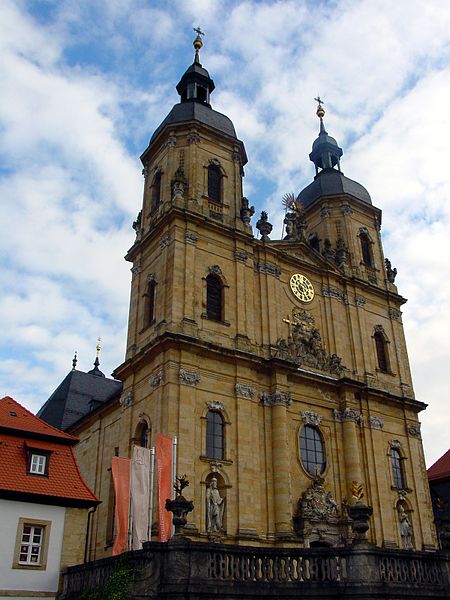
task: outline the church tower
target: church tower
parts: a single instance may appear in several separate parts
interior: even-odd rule
[[[384,257],[380,234],[381,211],[373,205],[367,190],[341,173],[342,150],[325,129],[323,103],[319,100],[320,131],[309,156],[317,171],[313,181],[296,196],[285,196],[285,236],[282,240],[271,239],[272,226],[263,212],[255,225],[260,235],[255,237],[250,222],[254,212],[242,190],[246,152],[230,120],[210,106],[215,84],[200,62],[201,35],[194,41],[195,59],[176,86],[180,99],[152,136],[143,154],[144,192],[142,209],[133,225],[137,238],[125,258],[133,264],[126,358],[114,373],[124,383],[120,401],[110,402],[82,420],[72,431],[82,439],[78,447],[81,470],[103,503],[96,514],[91,559],[108,554],[107,532],[111,529],[110,457],[130,455],[133,444],[153,445],[156,432],[178,437],[178,474],[186,474],[190,482],[189,497],[195,502],[187,532],[191,539],[258,545],[340,546],[349,543],[351,534],[347,509],[360,489],[373,511],[369,536],[377,546],[428,549],[436,547],[418,417],[425,405],[414,398],[401,317],[402,299],[394,283],[396,271]],[[207,492],[216,486],[224,504],[219,527],[211,528],[206,509]],[[405,516],[413,529],[406,542],[400,526]]]

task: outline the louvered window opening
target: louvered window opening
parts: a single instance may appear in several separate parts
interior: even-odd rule
[[[209,275],[207,278],[207,317],[212,320],[221,321],[222,319],[222,285],[219,279],[213,275]]]
[[[386,343],[381,333],[377,332],[374,336],[376,348],[377,357],[378,365],[379,370],[386,372],[388,371],[388,365],[386,351]]]
[[[221,203],[222,199],[221,187],[222,183],[222,176],[220,171],[218,167],[212,165],[208,167],[208,198],[214,202]]]

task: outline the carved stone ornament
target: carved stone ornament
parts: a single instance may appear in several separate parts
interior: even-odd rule
[[[260,218],[257,222],[256,227],[261,235],[261,239],[263,242],[270,241],[269,235],[273,228],[272,224],[268,222],[268,216],[266,212],[262,210]]]
[[[374,332],[377,333],[385,333],[383,325],[379,324],[376,324],[374,327]]]
[[[390,444],[391,448],[400,449],[401,447],[401,443],[399,440],[395,439],[389,441],[389,446]]]
[[[302,417],[303,421],[306,425],[316,426],[316,427],[320,426],[323,417],[320,415],[314,412],[308,411],[302,411],[301,410],[300,415]]]
[[[169,233],[166,233],[161,239],[159,243],[160,247],[163,248],[168,246],[171,240],[171,237]]]
[[[242,220],[244,224],[249,225],[250,223],[251,217],[255,214],[255,210],[254,206],[249,206],[249,202],[247,198],[243,197],[241,201],[241,205],[240,214]]]
[[[153,282],[156,282],[155,274],[153,273],[149,273],[147,276],[146,280],[147,284],[149,284]]]
[[[410,424],[408,425],[407,426],[407,431],[408,435],[415,437],[420,437],[421,431],[421,429],[420,424]]]
[[[135,221],[133,222],[132,227],[135,231],[136,235],[136,243],[138,240],[139,242],[142,237],[143,232],[142,223],[142,210],[140,210],[137,216]]]
[[[236,383],[235,387],[235,391],[236,395],[247,399],[251,399],[254,397],[255,393],[255,389],[252,387],[244,384]]]
[[[130,389],[129,391],[121,395],[119,401],[121,408],[125,408],[131,405],[133,401],[133,393]]]
[[[187,186],[187,179],[185,176],[183,167],[179,166],[176,171],[174,176],[171,182],[172,192],[172,201],[174,202],[178,200],[183,200],[184,196]]]
[[[131,269],[131,271],[133,275],[138,274],[142,271],[142,267],[141,262],[139,259]]]
[[[219,265],[213,265],[208,267],[208,274],[211,274],[220,277],[222,276],[222,271]]]
[[[185,239],[186,243],[188,243],[195,246],[199,238],[198,237],[194,232],[188,230],[185,234]]]
[[[152,388],[157,388],[163,381],[163,376],[164,374],[162,369],[155,374],[150,377],[149,382]]]
[[[232,154],[233,161],[237,163],[240,163],[241,161],[241,156],[239,152],[238,151],[234,151]]]
[[[392,319],[400,321],[402,313],[401,311],[395,308],[391,307],[389,309],[389,317]]]
[[[195,144],[200,143],[200,135],[195,131],[194,131],[187,135],[187,140],[189,144]]]
[[[341,211],[342,215],[346,216],[350,216],[353,212],[352,208],[349,205],[345,205],[341,207]]]
[[[389,282],[393,284],[395,280],[397,274],[397,270],[396,268],[392,269],[391,261],[387,258],[385,258],[385,263],[386,277],[388,281]]]
[[[272,263],[268,262],[257,262],[256,265],[258,272],[273,275],[278,278],[281,274],[281,269],[276,265]]]
[[[287,392],[276,391],[271,393],[265,392],[261,392],[259,396],[261,402],[264,406],[268,406],[281,405],[287,408],[291,407],[292,401],[291,394]]]
[[[347,294],[343,292],[342,292],[337,288],[330,286],[322,286],[322,295],[326,297],[334,298],[344,303],[344,304],[348,304],[349,303]]]
[[[180,368],[179,373],[179,380],[181,384],[190,385],[196,385],[199,383],[200,379],[200,374],[197,372],[189,372],[182,368]]]
[[[275,345],[270,347],[271,357],[285,360],[289,360],[300,366],[310,367],[324,371],[333,374],[340,375],[345,369],[341,363],[342,359],[335,354],[329,354],[324,350],[319,330],[315,326],[314,318],[306,311],[302,309],[293,309],[291,318],[283,320],[289,324],[290,334],[287,341],[280,338]]]
[[[210,410],[214,410],[222,412],[225,410],[224,404],[222,402],[213,400],[212,401],[208,401],[207,400],[206,405],[209,409]]]
[[[368,423],[369,421],[369,426],[373,429],[383,429],[384,425],[384,421],[381,417],[377,416],[369,416]]]
[[[322,207],[320,212],[320,216],[321,218],[325,218],[330,216],[330,209],[327,207]]]
[[[360,296],[355,296],[355,304],[360,307],[364,307],[366,304],[366,300],[364,297]]]
[[[314,520],[329,521],[335,521],[340,518],[340,513],[338,505],[330,491],[327,492],[323,487],[323,479],[320,477],[316,477],[311,487],[304,492],[298,502],[297,511],[300,517]]]
[[[362,427],[364,423],[363,417],[359,411],[347,407],[342,409],[334,409],[334,416],[336,421],[340,422],[349,421],[353,421],[360,427]]]
[[[170,135],[167,140],[165,144],[166,147],[173,147],[175,146],[177,142],[177,138],[173,135]]]
[[[249,256],[248,252],[244,250],[241,250],[237,249],[234,254],[236,259],[237,260],[245,263],[247,260]]]

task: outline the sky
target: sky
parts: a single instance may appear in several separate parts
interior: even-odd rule
[[[364,185],[383,214],[382,234],[385,254],[396,268],[399,293],[408,299],[403,316],[416,397],[430,406],[420,416],[427,467],[449,449],[450,413],[450,151],[450,3],[444,0],[236,1],[214,0],[2,0],[0,7],[0,271],[0,394],[10,396],[36,412],[71,368],[74,351],[78,351],[78,369],[92,369],[98,335],[102,337],[101,368],[108,376],[124,359],[131,265],[122,258],[135,239],[131,225],[141,206],[143,182],[139,158],[153,132],[179,98],[174,87],[193,59],[193,27],[200,25],[205,34],[201,60],[216,83],[211,105],[231,118],[249,156],[243,191],[258,211],[267,210],[275,232],[282,229],[281,197],[288,192],[297,193],[313,179],[314,167],[307,157],[319,130],[314,99],[319,93],[325,102],[327,129],[343,149],[342,168],[346,175]]]

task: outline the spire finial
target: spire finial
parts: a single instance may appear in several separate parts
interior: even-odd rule
[[[98,359],[101,349],[101,339],[99,336],[97,340],[96,351],[96,356]]]
[[[77,350],[76,352],[75,350],[74,355],[72,362],[72,368],[73,366],[72,370],[74,370],[76,369],[77,361]]]
[[[319,103],[318,104],[318,105],[316,113],[320,120],[320,133],[327,133],[323,122],[323,118],[325,114],[325,110],[323,107],[324,101],[320,98],[319,94],[314,100]]]
[[[100,361],[99,360],[99,356],[101,348],[101,339],[99,336],[97,340],[96,351],[96,356],[94,362],[94,369],[93,369],[87,372],[91,374],[99,376],[104,377],[106,376],[99,370]]]
[[[199,50],[202,48],[203,44],[202,40],[200,36],[204,36],[205,34],[201,30],[200,26],[197,27],[192,29],[197,33],[197,35],[193,43],[193,44],[195,51],[195,59],[194,59],[196,63],[199,63]]]

